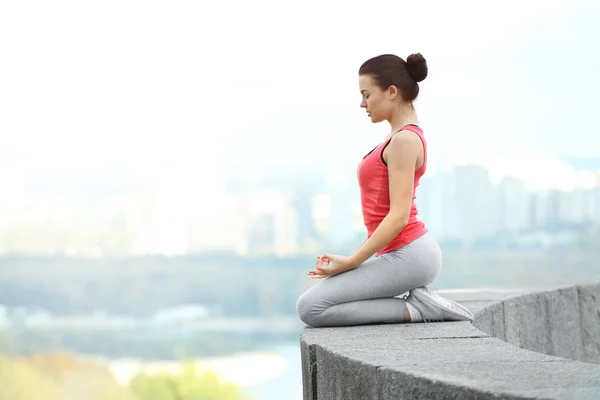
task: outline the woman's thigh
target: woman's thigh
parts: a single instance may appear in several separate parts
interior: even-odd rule
[[[298,301],[327,306],[354,301],[398,296],[414,288],[430,284],[438,274],[441,268],[442,258],[441,251],[437,242],[431,234],[427,233],[409,244],[397,250],[366,261],[358,268],[320,280],[303,294]]]

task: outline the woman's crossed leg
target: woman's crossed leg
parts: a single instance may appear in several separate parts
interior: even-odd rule
[[[368,260],[359,267],[321,280],[301,295],[297,302],[297,311],[300,318],[304,323],[312,327],[345,326],[378,323],[397,323],[423,320],[418,310],[399,296],[414,289],[427,286],[435,279],[441,270],[442,260],[441,249],[433,237],[428,233],[399,249]]]

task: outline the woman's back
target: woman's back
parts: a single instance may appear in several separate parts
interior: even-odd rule
[[[363,158],[358,167],[357,175],[361,194],[361,201],[363,218],[369,238],[390,210],[389,181],[388,169],[383,154],[393,135],[391,135],[388,139]],[[426,233],[427,229],[423,222],[417,219],[418,210],[415,203],[416,191],[422,177],[426,171],[427,163],[427,146],[422,129],[415,125],[405,125],[397,134],[408,134],[407,130],[415,133],[421,140],[423,147],[423,164],[415,171],[414,178],[412,201],[408,223],[392,241],[376,254],[380,255],[395,250],[411,242]]]

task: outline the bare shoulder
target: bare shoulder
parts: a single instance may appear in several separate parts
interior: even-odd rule
[[[415,132],[408,130],[402,130],[393,136],[388,146],[386,157],[386,159],[391,156],[391,158],[400,158],[404,160],[415,160],[420,157],[423,152],[423,145],[421,139]]]
[[[392,138],[389,145],[393,148],[408,150],[411,149],[415,149],[419,150],[422,146],[422,142],[419,136],[414,132],[410,130],[402,130],[395,134]]]

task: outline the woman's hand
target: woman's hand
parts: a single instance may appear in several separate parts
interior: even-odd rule
[[[313,279],[320,279],[328,277],[356,268],[349,258],[344,256],[326,254],[322,256],[317,256],[317,261],[316,268],[308,272],[308,275]],[[323,265],[324,261],[328,265]]]

